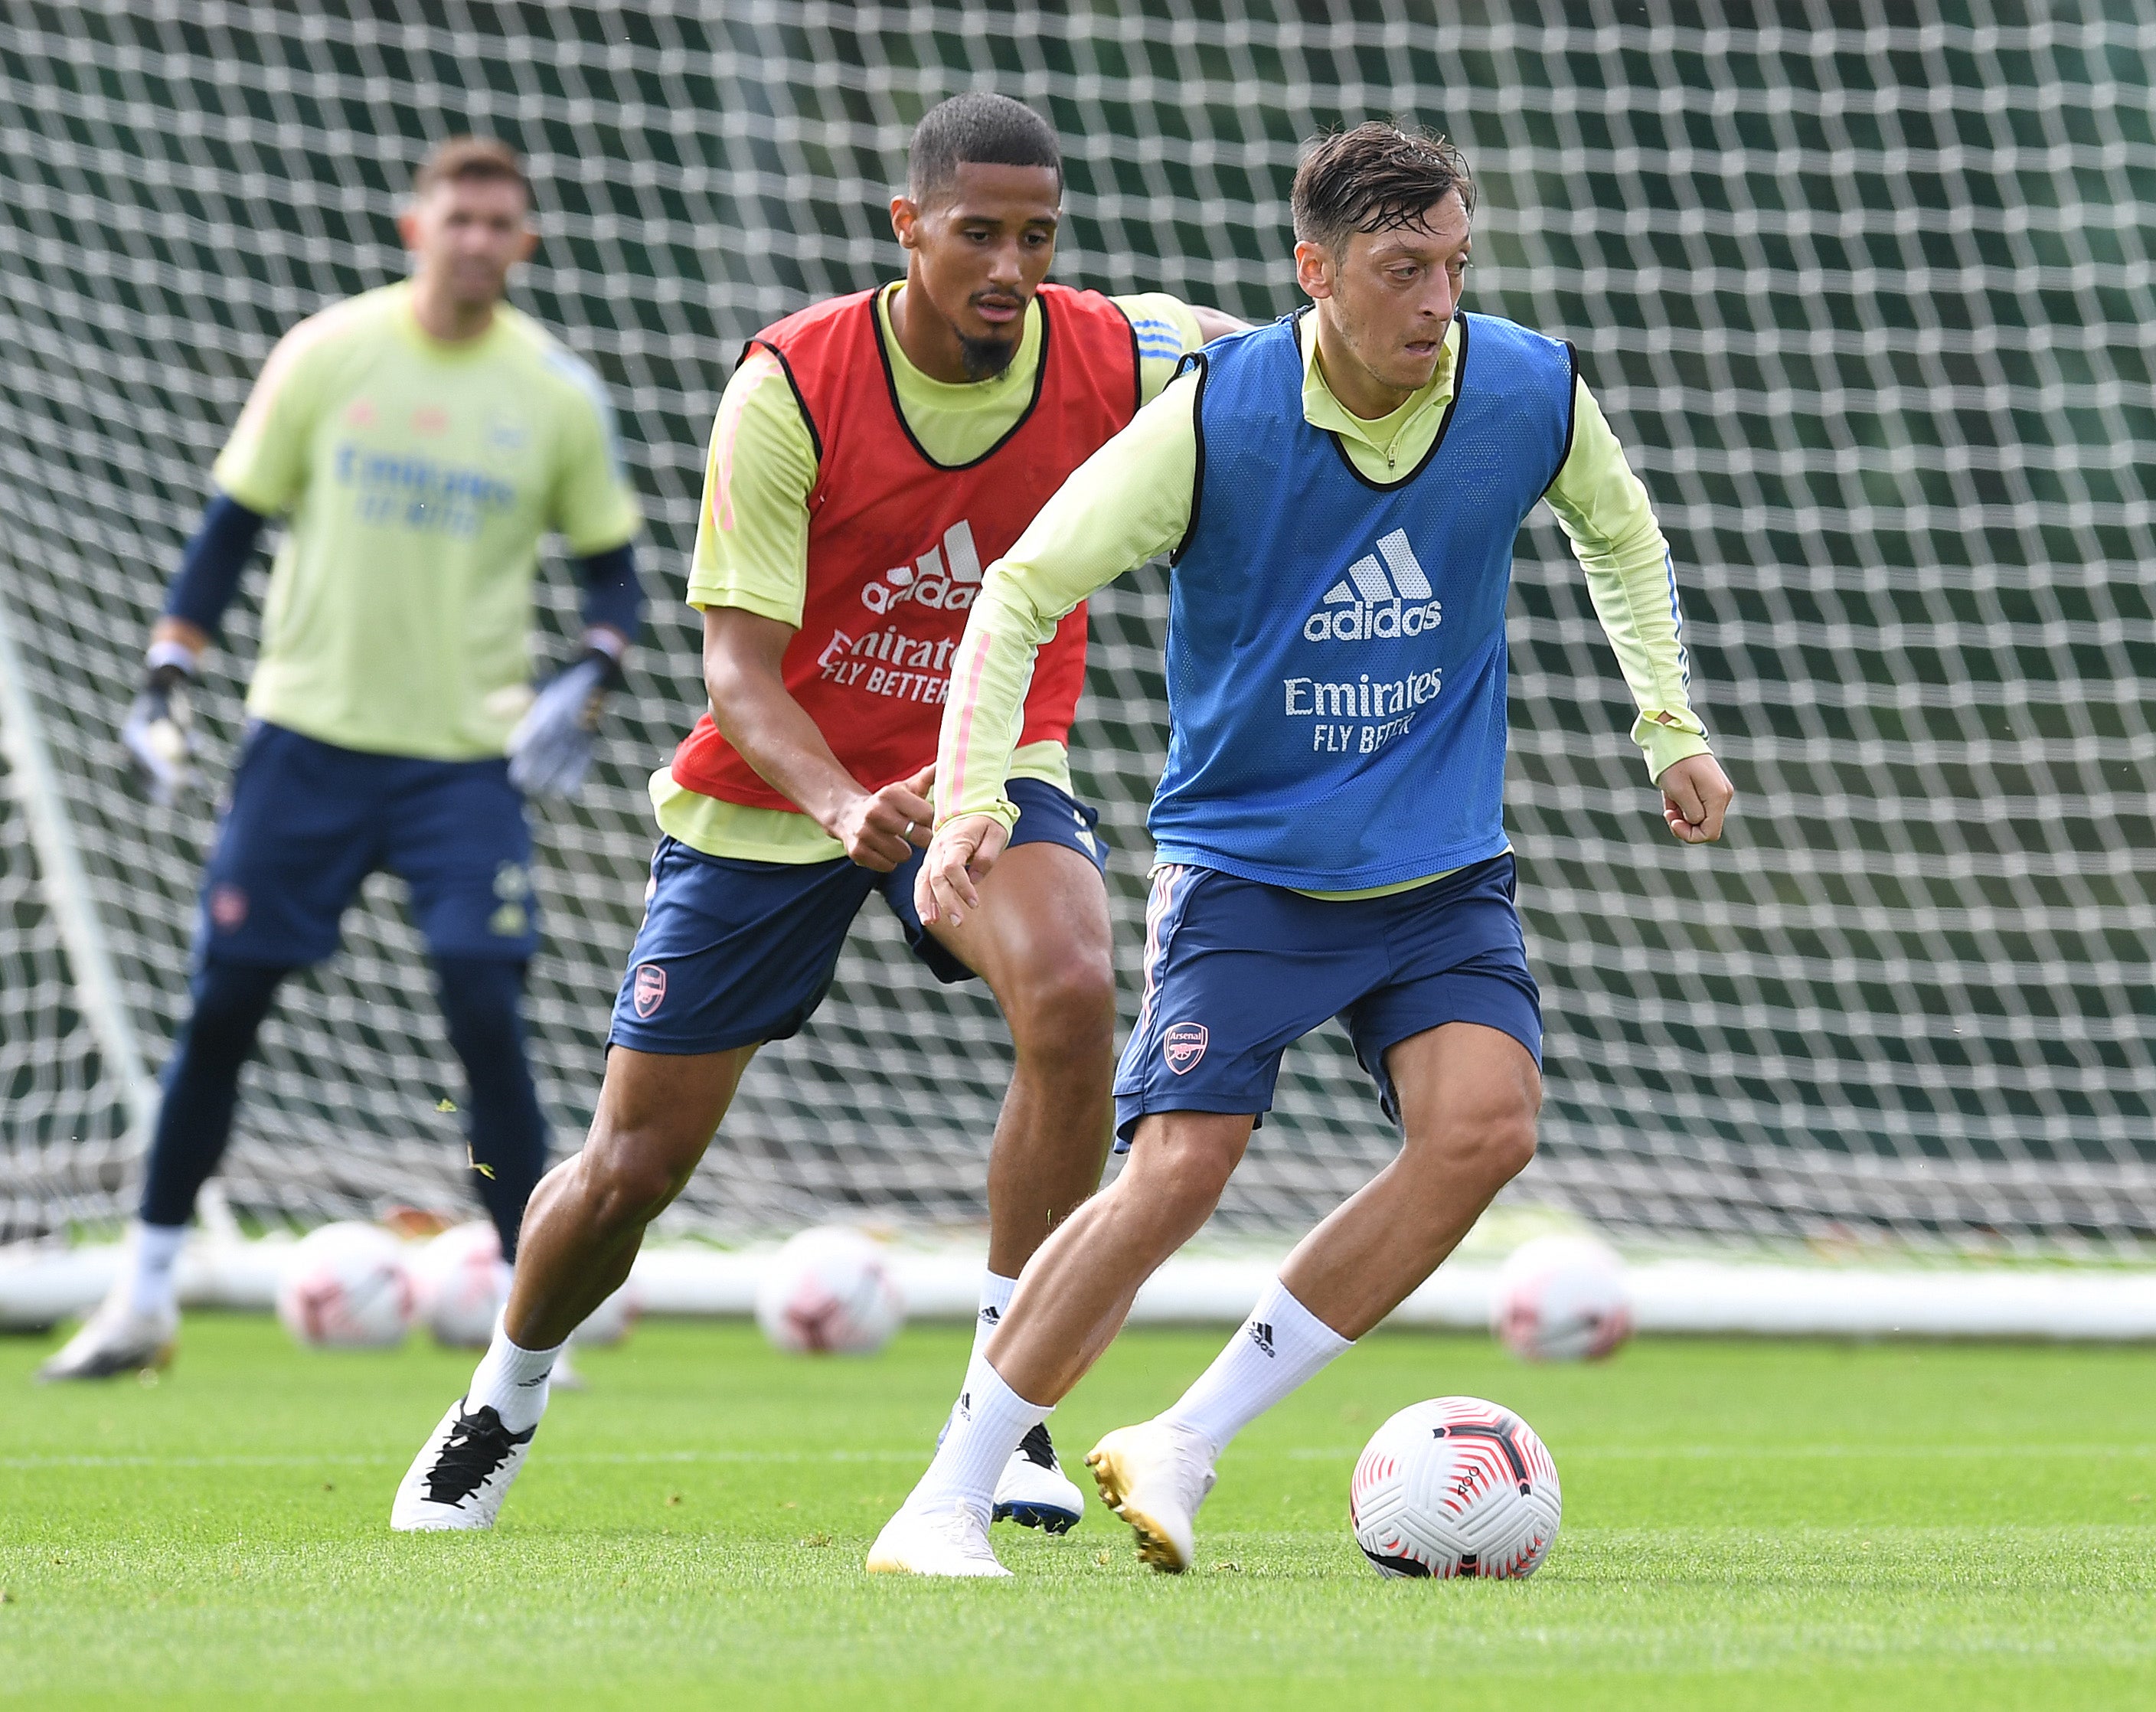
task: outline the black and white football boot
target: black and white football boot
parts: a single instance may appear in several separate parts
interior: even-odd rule
[[[392,1508],[391,1527],[395,1531],[482,1530],[493,1528],[507,1488],[522,1465],[536,1427],[511,1433],[490,1404],[468,1413],[461,1398],[448,1412],[413,1462],[399,1486]]]
[[[1067,1533],[1083,1516],[1083,1498],[1080,1488],[1062,1472],[1045,1422],[1035,1425],[1027,1434],[1000,1475],[994,1494],[993,1519],[1040,1529],[1054,1536]]]
[[[163,1369],[170,1365],[175,1350],[179,1322],[177,1312],[169,1309],[161,1314],[137,1314],[126,1298],[123,1282],[73,1337],[38,1370],[37,1379],[44,1382],[102,1379]]]

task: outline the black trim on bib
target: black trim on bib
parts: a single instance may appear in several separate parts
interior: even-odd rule
[[[1205,386],[1210,367],[1203,349],[1186,352],[1179,361],[1170,384],[1187,370],[1196,373],[1197,380],[1193,407],[1193,419],[1195,459],[1190,512],[1186,531],[1168,559],[1171,568],[1178,563],[1190,547],[1199,527],[1205,478],[1205,440],[1202,415]]]
[[[947,473],[973,469],[999,452],[1029,421],[1042,397],[1050,354],[1050,320],[1046,299],[1037,292],[1031,301],[1040,309],[1041,339],[1033,393],[1020,416],[1004,434],[978,457],[962,464],[943,464],[936,460],[921,445],[906,416],[897,390],[892,360],[885,339],[884,316],[877,306],[881,290],[870,294],[866,303],[879,356],[884,369],[890,403],[906,440],[932,469]],[[1133,351],[1137,337],[1133,328]]]
[[[779,363],[809,435],[816,463],[820,468],[824,454],[824,443],[805,398],[785,353],[775,344],[757,337],[748,341],[737,365],[737,372],[753,350],[760,348],[769,352]]]
[[[1406,475],[1390,483],[1376,481],[1363,473],[1349,455],[1337,430],[1323,430],[1351,476],[1364,486],[1379,492],[1392,492],[1407,486],[1422,474],[1440,450],[1466,388],[1470,332],[1468,317],[1463,313],[1455,317],[1461,339],[1455,362],[1453,393],[1431,445],[1422,460]]]
[[[1543,486],[1541,496],[1546,496],[1563,472],[1570,455],[1576,434],[1579,380],[1579,361],[1576,346],[1568,340],[1564,344],[1569,358],[1567,429],[1559,456],[1548,481]]]

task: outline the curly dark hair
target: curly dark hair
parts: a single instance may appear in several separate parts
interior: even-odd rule
[[[1435,131],[1404,130],[1389,122],[1370,121],[1318,138],[1301,162],[1292,188],[1291,206],[1295,237],[1338,252],[1354,232],[1377,232],[1420,225],[1428,209],[1450,193],[1457,193],[1471,216],[1475,207],[1475,187],[1464,157],[1455,146]]]

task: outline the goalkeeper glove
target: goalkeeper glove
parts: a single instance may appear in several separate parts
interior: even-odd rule
[[[579,789],[594,754],[597,727],[606,696],[624,681],[619,662],[601,648],[591,647],[542,687],[508,742],[511,782],[526,795],[572,798]]]
[[[170,807],[198,782],[193,763],[197,752],[187,692],[193,675],[183,650],[176,647],[152,649],[144,681],[126,716],[121,734],[138,784],[153,802]]]

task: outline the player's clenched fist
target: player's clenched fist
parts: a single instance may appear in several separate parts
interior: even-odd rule
[[[855,863],[879,872],[891,872],[911,857],[913,849],[927,846],[935,810],[927,794],[932,785],[935,768],[932,765],[911,777],[853,799],[840,812],[829,830]]]
[[[1735,794],[1732,784],[1712,755],[1700,754],[1676,762],[1665,770],[1656,782],[1665,794],[1665,816],[1674,836],[1683,843],[1694,844],[1717,841],[1722,836],[1726,815]]]
[[[978,886],[1004,849],[1009,836],[1004,828],[991,816],[973,814],[952,820],[937,831],[916,882],[916,909],[924,924],[932,924],[947,917],[953,926],[963,924],[965,911],[978,907]]]

